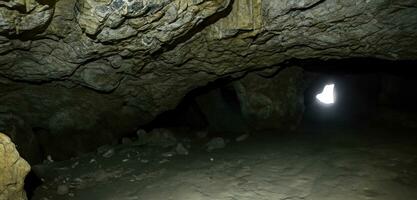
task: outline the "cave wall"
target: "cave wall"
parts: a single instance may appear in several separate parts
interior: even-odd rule
[[[295,130],[301,121],[304,110],[304,82],[303,69],[299,67],[286,67],[284,68],[273,68],[254,73],[250,73],[246,76],[234,84],[240,104],[242,114],[246,122],[252,131],[279,130]]]
[[[211,0],[207,1],[173,0],[128,1],[120,0],[98,0],[22,1],[13,0],[0,3],[0,111],[21,119],[26,126],[58,138],[68,134],[68,141],[76,146],[83,141],[102,140],[106,141],[113,136],[126,134],[155,118],[159,113],[174,108],[189,91],[225,76],[240,76],[243,72],[276,66],[290,59],[372,57],[392,60],[417,59],[417,13],[417,0],[382,1],[357,0],[353,1],[331,0],[282,1],[264,0]]]

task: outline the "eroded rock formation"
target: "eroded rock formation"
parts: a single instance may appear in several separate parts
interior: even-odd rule
[[[150,121],[161,112],[174,108],[184,95],[191,90],[222,77],[239,75],[243,72],[276,66],[290,59],[371,57],[394,60],[417,59],[417,0],[386,1],[382,0],[356,0],[352,1],[332,0],[278,0],[149,0],[143,1],[107,0],[13,1],[0,1],[0,113],[14,114],[22,119],[26,127],[32,127],[34,134],[49,134],[48,140],[56,140],[62,143],[71,143],[73,148],[64,150],[72,155],[94,147],[97,141],[107,141],[115,135],[131,132],[138,126]],[[55,147],[45,152],[52,155],[64,146],[57,142]],[[83,142],[92,144],[87,147],[83,146]]]
[[[26,194],[23,188],[24,182],[26,175],[30,172],[30,167],[28,163],[22,158],[20,156],[14,145],[8,136],[0,133],[0,200],[27,200]]]

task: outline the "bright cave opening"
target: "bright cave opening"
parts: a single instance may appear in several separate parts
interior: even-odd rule
[[[321,103],[328,105],[336,103],[335,102],[335,94],[334,87],[335,89],[335,84],[326,84],[324,87],[322,92],[316,95],[316,99]]]

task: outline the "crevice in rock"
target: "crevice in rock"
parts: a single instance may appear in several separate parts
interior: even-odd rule
[[[286,14],[287,14],[294,11],[303,11],[315,8],[316,7],[325,2],[327,0],[319,0],[315,2],[310,5],[303,7],[295,7],[290,9]]]

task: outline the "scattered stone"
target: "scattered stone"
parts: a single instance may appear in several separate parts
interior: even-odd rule
[[[159,164],[162,164],[168,162],[170,161],[168,159],[164,159],[160,161],[159,160]]]
[[[108,150],[103,154],[101,155],[105,158],[109,158],[113,156],[115,152],[114,149],[110,149]]]
[[[150,160],[143,159],[141,159],[140,162],[145,164],[150,162],[148,161]]]
[[[57,194],[60,195],[65,195],[69,193],[69,187],[65,184],[61,185],[60,184],[57,188]]]
[[[136,134],[138,138],[140,138],[144,136],[144,134],[145,136],[147,132],[145,130],[141,129],[140,129],[138,130],[137,130]]]
[[[97,154],[101,155],[108,151],[108,150],[112,148],[110,145],[104,145],[97,148]]]
[[[206,144],[207,150],[208,152],[209,150],[209,152],[216,149],[221,149],[225,147],[226,145],[226,143],[224,139],[220,137],[217,137],[212,139]]]
[[[138,143],[141,144],[145,144],[149,145],[162,147],[165,148],[175,146],[177,142],[177,140],[173,133],[170,130],[162,128],[157,128],[159,129],[155,129],[148,133],[141,131],[138,135]]]
[[[75,178],[74,181],[79,183],[84,181],[80,178]]]
[[[72,169],[73,167],[73,169],[79,165],[79,162],[78,161],[74,163],[71,167]]]
[[[47,155],[47,161],[46,159],[47,163],[52,163],[55,161],[53,160],[51,155]]]
[[[210,161],[213,162],[214,162],[214,158],[210,158]]]
[[[184,146],[182,143],[178,143],[175,149],[177,154],[180,155],[188,155],[189,153],[189,151]]]
[[[250,135],[247,133],[245,134],[244,134],[236,138],[236,142],[241,142],[247,139]]]
[[[24,159],[20,157],[19,153],[9,137],[1,133],[0,134],[0,200],[26,200],[27,198],[23,187],[25,178],[30,170],[30,166]]]
[[[132,144],[132,140],[130,138],[124,137],[123,137],[121,141],[121,142],[123,145],[127,145]]]
[[[103,157],[105,158],[109,158],[113,156],[115,152],[114,148],[113,148],[109,145],[103,145],[105,146],[101,146],[97,149],[97,153]],[[90,159],[90,163],[92,162]]]
[[[97,161],[93,158],[89,161],[90,165],[91,163],[95,163]]]
[[[130,160],[128,159],[123,159],[122,162],[126,162]]]
[[[73,193],[68,193],[69,198],[70,197],[74,197],[76,195]]]
[[[166,152],[161,155],[164,157],[173,157],[174,153],[172,152]]]

